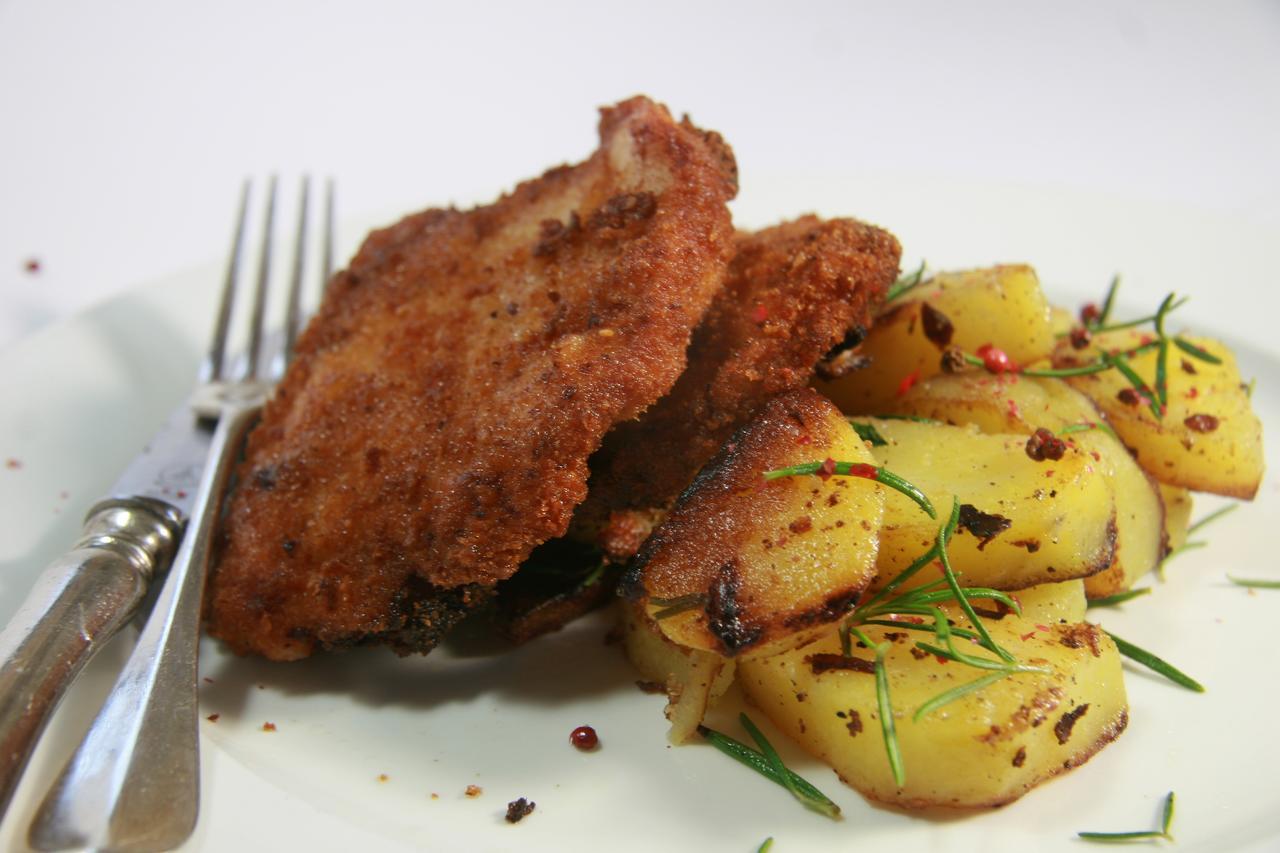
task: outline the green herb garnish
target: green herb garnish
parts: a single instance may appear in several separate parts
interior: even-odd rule
[[[651,615],[656,620],[662,620],[703,606],[707,600],[707,595],[700,593],[694,593],[671,598],[650,598],[649,603],[662,608]]]
[[[1105,842],[1121,842],[1162,838],[1172,842],[1174,839],[1170,832],[1171,825],[1174,813],[1174,805],[1175,797],[1174,792],[1170,791],[1165,798],[1162,814],[1160,830],[1121,832],[1078,832],[1078,837],[1087,840]]]
[[[781,765],[780,759],[776,765],[763,753],[727,735],[700,725],[697,730],[712,746],[792,792],[805,806],[833,819],[840,818],[840,808],[824,794],[802,777]],[[750,723],[743,713],[744,727]]]
[[[774,839],[770,836],[765,839],[758,848],[757,853],[769,853],[773,845]]]
[[[887,441],[872,424],[858,422],[850,419],[849,423],[852,428],[864,442],[868,442],[874,447],[888,445]]]
[[[1157,656],[1126,641],[1111,632],[1107,631],[1120,653],[1165,677],[1177,684],[1197,692],[1205,692],[1206,688],[1197,681],[1184,673],[1171,664]]]
[[[902,275],[888,288],[884,301],[887,304],[899,298],[919,285],[922,281],[927,264],[922,260],[920,266],[913,272]]]
[[[1228,574],[1227,579],[1232,583],[1240,586],[1252,588],[1280,589],[1280,580],[1248,579],[1238,578]]]
[[[1133,589],[1113,595],[1096,599],[1089,600],[1086,606],[1090,608],[1101,607],[1110,607],[1118,605],[1138,597],[1152,593],[1152,588],[1147,587]]]
[[[876,481],[897,491],[911,499],[931,518],[936,518],[936,511],[923,491],[900,476],[882,467],[860,462],[838,461],[829,458],[825,461],[805,463],[764,472],[763,477],[766,482],[785,477],[811,475],[816,475],[825,477],[834,475],[858,477]]]

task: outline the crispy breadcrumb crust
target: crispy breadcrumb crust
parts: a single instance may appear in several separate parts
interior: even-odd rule
[[[782,393],[807,385],[817,363],[855,327],[867,327],[898,272],[901,249],[897,240],[886,231],[849,219],[822,220],[811,215],[756,232],[738,234],[726,284],[695,332],[689,353],[689,366],[670,392],[636,421],[616,426],[592,460],[588,498],[575,519],[575,529],[611,535],[610,513],[668,507],[721,445],[767,401]]]
[[[284,660],[304,657],[320,646],[386,641],[401,651],[428,650],[455,619],[457,607],[439,609],[439,590],[457,588],[458,606],[470,607],[486,587],[511,575],[537,544],[564,533],[573,509],[586,495],[587,459],[613,424],[636,416],[668,390],[683,370],[691,331],[722,284],[734,242],[727,203],[737,191],[732,152],[719,136],[673,120],[665,108],[639,96],[602,111],[599,148],[584,164],[554,168],[490,205],[467,211],[430,209],[370,235],[348,268],[334,278],[318,314],[299,341],[296,358],[251,435],[229,507],[221,556],[208,593],[207,629],[236,650]]]

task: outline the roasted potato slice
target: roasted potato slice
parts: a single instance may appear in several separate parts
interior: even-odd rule
[[[662,686],[669,697],[664,714],[672,724],[667,737],[674,743],[684,743],[693,737],[709,706],[724,693],[733,682],[736,662],[709,652],[682,647],[668,640],[642,606],[636,602],[620,601],[618,607],[624,645],[630,659],[644,679]]]
[[[831,381],[816,381],[814,386],[849,414],[879,414],[890,410],[886,407],[911,384],[939,373],[942,351],[950,344],[972,351],[989,342],[1000,347],[1019,363],[1046,357],[1053,349],[1054,339],[1050,323],[1050,310],[1033,269],[1022,264],[935,275],[880,315],[861,347],[861,354],[870,358],[870,367]]]
[[[762,475],[769,470],[829,458],[867,463],[874,460],[838,409],[807,387],[781,396],[768,403],[755,419],[738,431],[681,496],[667,518],[646,541],[624,577],[622,594],[646,604],[651,615],[669,611],[658,623],[666,637],[682,645],[731,657],[839,619],[873,577],[884,497],[878,484],[847,477],[787,477],[766,482]],[[670,615],[682,603],[687,609]]]
[[[1162,483],[1249,500],[1255,495],[1264,470],[1261,424],[1253,411],[1232,352],[1220,342],[1205,338],[1185,339],[1221,360],[1219,364],[1206,363],[1170,346],[1167,358],[1167,408],[1158,419],[1144,398],[1117,369],[1069,378],[1068,382],[1092,398],[1145,470]],[[1075,351],[1068,342],[1060,343],[1053,356],[1054,366],[1065,367],[1091,362],[1102,352],[1128,352],[1150,341],[1151,335],[1129,329],[1096,334],[1088,348]],[[1129,358],[1130,365],[1150,388],[1154,388],[1158,353],[1153,348]]]
[[[963,585],[1018,589],[1042,583],[1085,577],[1110,567],[1115,557],[1117,511],[1111,487],[1092,456],[1078,447],[1068,447],[1060,460],[1039,463],[1028,457],[1026,436],[982,434],[976,427],[874,419],[870,422],[887,443],[871,448],[877,463],[910,481],[925,492],[940,512],[951,507],[954,495],[970,510],[962,510],[962,531],[951,543],[950,559]],[[891,493],[886,499],[875,585],[883,585],[929,548],[940,526],[906,498]],[[914,585],[937,576],[923,571],[910,583]]]
[[[1022,377],[1010,374],[997,376],[978,370],[937,376],[913,388],[894,403],[894,411],[940,419],[955,424],[975,423],[983,432],[1032,434],[1042,427],[1056,433],[1105,420],[1089,398],[1059,379]],[[1115,561],[1106,569],[1088,578],[1085,585],[1090,597],[1103,597],[1130,588],[1136,580],[1157,566],[1167,550],[1163,521],[1165,510],[1156,482],[1142,469],[1123,446],[1103,429],[1093,429],[1066,434],[1063,438],[1095,457],[1098,469],[1112,482],[1117,512]]]
[[[776,656],[740,662],[737,676],[749,698],[783,731],[838,772],[841,778],[870,799],[911,808],[934,806],[972,808],[997,806],[1015,800],[1040,782],[1084,762],[1123,731],[1128,719],[1120,656],[1103,630],[1083,622],[1063,623],[1029,615],[986,622],[992,637],[1022,662],[1048,671],[1010,675],[914,720],[916,710],[939,694],[982,677],[985,672],[952,661],[944,663],[914,645],[931,634],[880,627],[865,629],[872,642],[891,641],[885,664],[896,730],[906,777],[901,788],[894,781],[881,731],[872,653],[855,647],[858,664],[848,668],[822,666],[841,656],[840,644],[834,631],[814,643]]]

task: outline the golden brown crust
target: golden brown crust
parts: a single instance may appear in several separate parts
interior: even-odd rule
[[[898,271],[900,245],[890,233],[849,219],[823,221],[811,215],[757,232],[739,235],[725,286],[693,335],[688,368],[670,392],[635,422],[621,424],[610,433],[592,461],[591,489],[575,523],[582,529],[602,528],[613,511],[667,507],[731,434],[771,397],[807,385],[817,362],[857,326],[866,326]]]
[[[731,153],[719,138],[676,123],[663,106],[635,97],[601,113],[601,147],[580,166],[555,168],[484,208],[424,211],[369,236],[347,270],[335,276],[318,315],[299,341],[298,355],[251,437],[229,513],[225,547],[210,590],[209,630],[237,649],[283,659],[305,656],[316,646],[391,635],[407,626],[394,604],[412,578],[442,588],[491,584],[511,575],[536,544],[564,533],[574,506],[586,495],[586,460],[613,423],[634,417],[669,389],[682,370],[690,333],[723,280],[733,238],[727,203],[737,188]]]

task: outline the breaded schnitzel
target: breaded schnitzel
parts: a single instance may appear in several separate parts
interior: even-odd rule
[[[898,270],[901,247],[890,233],[851,219],[826,221],[807,216],[756,232],[739,234],[727,281],[693,336],[687,369],[670,392],[637,420],[618,425],[592,460],[588,497],[574,522],[578,531],[599,531],[597,538],[614,559],[622,560],[634,553],[659,516],[652,511],[666,509],[728,438],[773,396],[807,385],[818,362],[858,327],[864,332]]]
[[[736,166],[726,143],[642,97],[602,110],[599,148],[585,163],[550,170],[490,205],[467,211],[430,209],[370,235],[347,270],[336,276],[315,319],[299,341],[296,358],[250,437],[225,525],[225,537],[207,599],[208,631],[237,650],[283,660],[304,657],[320,646],[386,641],[399,651],[428,651],[459,615],[515,570],[537,544],[565,533],[574,507],[586,496],[587,459],[613,424],[636,416],[670,388],[683,369],[691,332],[722,284],[734,242],[727,203],[736,192]]]

